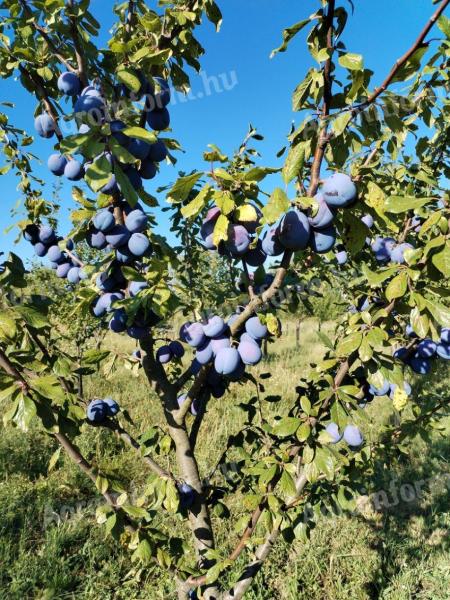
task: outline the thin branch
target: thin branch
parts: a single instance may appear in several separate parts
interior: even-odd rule
[[[364,108],[373,103],[387,88],[391,83],[397,73],[407,62],[411,57],[424,43],[426,37],[444,11],[450,3],[450,0],[443,0],[436,11],[430,18],[424,27],[416,40],[409,50],[401,57],[396,61],[388,75],[379,87],[375,89],[373,93],[368,98],[361,106]]]
[[[327,33],[327,41],[328,57],[324,64],[323,73],[324,80],[323,93],[323,100],[320,119],[320,133],[318,139],[311,170],[310,183],[308,191],[308,196],[312,197],[316,194],[319,184],[321,167],[329,140],[328,135],[328,126],[327,119],[330,113],[332,98],[332,87],[333,81],[331,73],[333,63],[332,58],[334,50],[333,39],[333,27],[335,7],[335,0],[329,0],[327,14],[325,20],[325,26]]]
[[[121,426],[115,427],[117,428],[112,428],[116,433],[124,442],[137,451],[140,455],[142,459],[150,468],[155,474],[162,478],[169,479],[175,481],[175,477],[168,471],[164,469],[155,461],[149,456],[144,455],[140,454],[141,450],[141,445]]]
[[[77,20],[73,13],[69,15],[70,28],[72,39],[74,44],[75,52],[78,68],[78,75],[84,87],[85,87],[89,84],[85,58],[85,52],[81,42],[79,33],[78,28]],[[74,8],[73,0],[68,0],[68,6],[73,12]]]
[[[27,5],[26,0],[19,0],[20,3],[24,11],[28,16],[30,22],[32,26],[36,31],[45,41],[51,50],[53,54],[70,72],[77,73],[77,69],[70,64],[59,52],[57,47],[50,36],[47,30],[38,23],[29,6]]]

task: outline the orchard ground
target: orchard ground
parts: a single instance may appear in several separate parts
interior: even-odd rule
[[[365,481],[366,493],[358,501],[359,509],[352,515],[322,516],[308,543],[278,541],[271,562],[257,578],[246,598],[250,600],[367,600],[377,598],[393,600],[425,599],[447,600],[450,587],[449,498],[450,494],[449,443],[450,423],[447,419],[444,434],[434,433],[428,443],[416,437],[410,447],[410,454],[398,462],[380,466],[379,471]],[[39,599],[168,599],[174,597],[173,578],[157,569],[147,571],[143,580],[139,581],[140,570],[130,562],[128,552],[113,541],[95,521],[95,508],[101,503],[92,485],[75,466],[62,456],[47,478],[48,463],[56,447],[49,438],[35,430],[29,435],[6,428],[0,440],[0,600]],[[294,378],[306,372],[310,362],[319,359],[324,350],[318,335],[319,329],[332,337],[334,325],[325,318],[338,310],[328,296],[315,304],[316,316],[295,320],[283,318],[284,336],[268,347],[268,356],[255,369],[254,375],[264,373],[273,362],[272,376],[262,381],[266,390],[262,397],[280,396],[282,404],[292,398]],[[142,427],[138,433],[163,422],[159,400],[150,393],[141,369],[135,376],[121,366],[108,380],[100,372],[86,379],[86,397],[104,397],[112,394]],[[218,459],[229,435],[244,428],[245,414],[238,406],[255,395],[253,383],[234,385],[227,399],[213,400],[209,406],[210,417],[199,438],[199,460],[203,473]],[[130,486],[138,494],[145,484],[148,473],[132,452],[123,448],[109,431],[99,428],[87,428],[78,441],[82,451],[109,476],[126,472]],[[416,376],[413,394],[450,396],[450,377],[437,360],[432,376],[422,379]],[[374,442],[381,423],[393,418],[391,400],[377,397],[366,409],[371,417],[370,427],[363,419],[359,422],[367,438]],[[109,334],[104,346],[129,355],[135,347],[131,340]],[[238,536],[218,520],[218,541],[220,547],[230,548]],[[238,517],[244,511],[240,496],[236,495],[228,508]],[[269,416],[273,404],[262,400],[262,410]],[[231,462],[226,476],[232,479],[236,468]],[[231,576],[236,576],[244,564],[238,561]],[[300,347],[297,342],[299,320]]]

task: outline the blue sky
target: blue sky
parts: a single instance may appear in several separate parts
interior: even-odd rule
[[[308,16],[320,6],[317,0],[219,0],[224,18],[220,33],[216,34],[211,24],[206,23],[196,32],[207,53],[202,60],[203,75],[192,74],[193,99],[182,102],[178,96],[171,108],[173,134],[181,143],[185,151],[179,154],[177,167],[163,165],[159,176],[145,187],[152,194],[159,187],[175,180],[178,169],[186,171],[204,166],[200,157],[209,143],[216,143],[224,152],[230,152],[239,145],[251,121],[266,138],[258,147],[263,152],[262,165],[277,166],[276,152],[283,146],[292,121],[299,117],[291,112],[291,93],[312,63],[304,42],[306,35],[299,35],[291,45],[289,51],[270,60],[270,51],[280,43],[282,29]],[[412,43],[435,8],[431,0],[354,0],[355,14],[350,20],[343,38],[349,51],[364,54],[366,66],[375,72],[373,84],[379,84],[395,61]],[[13,251],[25,258],[32,256],[32,248],[23,241],[16,245],[17,230],[7,234],[3,230],[19,217],[11,218],[10,211],[21,197],[16,189],[17,179],[12,175],[1,176],[0,251]],[[34,99],[13,80],[0,81],[0,99],[15,102],[16,108],[8,111],[13,124],[33,132]],[[50,197],[55,179],[44,164],[52,151],[52,141],[38,138],[31,148],[44,163],[35,170],[47,183],[44,196]],[[92,0],[92,10],[104,28],[101,41],[108,39],[108,29],[113,22],[112,2]],[[64,184],[61,191],[62,205],[59,234],[64,235],[71,229],[68,217],[72,205],[69,185]],[[167,213],[158,212],[159,233],[169,235]],[[276,176],[269,181],[274,187],[280,183]],[[160,195],[160,204],[165,205],[164,195]],[[215,86],[214,80],[219,82],[220,92]]]

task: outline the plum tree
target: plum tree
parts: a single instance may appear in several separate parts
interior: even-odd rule
[[[34,156],[25,149],[31,140],[1,114],[0,125],[5,164],[0,173],[17,173],[26,217],[18,223],[25,239],[54,270],[44,269],[73,297],[71,311],[108,334],[83,365],[51,328],[52,303],[27,297],[19,307],[10,300],[31,276],[13,252],[0,267],[0,397],[7,404],[3,420],[25,429],[35,420],[82,470],[105,500],[97,519],[130,553],[143,575],[150,569],[168,569],[172,594],[185,600],[193,594],[206,600],[240,600],[249,591],[278,538],[306,540],[310,527],[305,515],[311,502],[319,514],[332,497],[346,511],[361,482],[378,462],[404,452],[409,439],[434,424],[449,403],[447,398],[417,394],[416,382],[450,358],[450,314],[445,302],[449,263],[448,159],[448,110],[438,92],[447,89],[448,20],[443,14],[450,0],[442,0],[412,46],[376,87],[362,57],[345,47],[346,7],[331,0],[323,0],[314,13],[285,31],[278,52],[286,51],[299,31],[309,26],[308,45],[316,61],[294,92],[295,125],[279,154],[280,168],[263,166],[255,144],[263,138],[252,126],[236,151],[229,156],[213,143],[203,154],[204,165],[158,186],[157,199],[146,190],[147,180],[164,176],[162,161],[173,164],[180,142],[158,133],[170,127],[171,87],[185,93],[190,88],[188,66],[199,67],[203,51],[193,32],[205,17],[219,27],[221,12],[213,0],[187,0],[182,4],[170,0],[151,10],[145,2],[122,2],[114,9],[117,20],[105,49],[97,44],[100,27],[84,2],[82,11],[74,3],[4,2],[0,12],[0,24],[9,41],[0,48],[1,77],[13,79],[37,99],[29,118],[38,135],[51,141],[50,172],[74,182],[70,232],[61,238],[56,216],[60,199],[47,200],[34,173]],[[277,353],[266,359],[266,348],[283,334],[278,316],[310,301],[301,291],[314,279],[340,284],[350,309],[337,317],[334,335],[321,337],[325,347],[323,360],[292,378],[293,394],[276,403],[262,385],[268,370],[277,368]],[[161,423],[153,413],[149,433],[132,405],[129,416],[112,398],[87,400],[78,394],[77,379],[88,363],[109,370],[117,361],[144,376],[161,403]],[[91,424],[91,435],[116,435],[152,473],[138,502],[128,493],[129,473],[111,476],[105,462],[91,464],[76,439]],[[197,457],[211,410],[229,411],[236,395],[247,422],[231,433],[216,457],[201,453],[208,470],[202,473]],[[393,418],[366,443],[366,404],[392,403]],[[169,244],[154,215],[165,192],[172,239]],[[219,512],[230,523],[228,545],[219,548],[214,531]],[[115,353],[112,334],[132,337],[138,350]],[[221,472],[233,455],[243,458],[232,485]],[[427,55],[430,30],[436,23],[444,36]],[[67,136],[61,123],[74,123],[76,133]],[[132,421],[140,433],[138,441],[126,430]],[[177,338],[168,329],[184,321]],[[234,517],[241,519],[241,535],[231,522]],[[269,178],[280,178],[280,185],[269,189]]]

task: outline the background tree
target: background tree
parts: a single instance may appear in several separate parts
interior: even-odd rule
[[[78,391],[74,374],[82,365],[53,328],[49,315],[50,298],[31,298],[17,305],[15,290],[25,287],[27,275],[20,259],[12,253],[3,266],[0,331],[0,395],[6,406],[3,420],[26,429],[34,418],[94,484],[106,502],[97,511],[99,521],[146,569],[155,562],[172,573],[179,598],[240,599],[249,589],[278,537],[306,539],[311,526],[309,514],[332,508],[348,509],[362,476],[390,453],[404,452],[411,437],[445,415],[448,398],[431,395],[424,401],[409,397],[406,378],[411,370],[423,376],[430,371],[432,355],[448,361],[449,349],[448,273],[449,269],[446,95],[450,25],[443,13],[450,0],[441,2],[417,39],[380,86],[371,91],[371,74],[360,55],[348,52],[342,38],[349,13],[333,0],[323,0],[315,14],[283,31],[283,43],[275,52],[284,51],[301,28],[311,25],[306,44],[317,64],[296,87],[292,102],[302,121],[291,133],[281,176],[287,186],[266,194],[261,183],[278,170],[257,165],[248,141],[259,138],[253,128],[237,153],[229,159],[215,146],[205,153],[206,168],[181,176],[167,192],[182,251],[179,255],[154,230],[152,211],[139,232],[131,229],[139,199],[151,209],[157,202],[141,185],[150,152],[177,150],[177,141],[158,135],[169,126],[167,77],[181,90],[188,86],[185,64],[198,68],[203,50],[193,35],[204,14],[218,26],[221,14],[213,1],[164,3],[164,12],[151,11],[143,1],[118,5],[118,22],[108,46],[99,53],[93,41],[99,29],[86,0],[78,3],[2,2],[1,76],[19,73],[21,84],[38,98],[37,132],[44,137],[56,136],[57,168],[73,179],[85,178],[96,199],[74,187],[73,231],[63,240],[43,225],[55,207],[41,198],[26,150],[27,136],[1,119],[6,168],[18,170],[27,218],[19,224],[38,252],[60,245],[56,271],[64,264],[81,318],[91,313],[120,322],[131,337],[139,339],[141,363],[149,383],[160,399],[164,428],[141,431],[139,441],[129,433],[133,418],[110,399],[85,403]],[[249,352],[258,354],[256,340],[281,336],[279,310],[294,304],[299,285],[336,267],[336,260],[347,273],[346,286],[355,306],[337,323],[335,342],[323,336],[329,351],[308,377],[297,378],[295,399],[288,408],[264,396],[264,385],[251,374]],[[213,308],[232,293],[213,272],[212,302],[196,280],[201,264],[194,240],[221,255],[232,272],[242,264],[249,298],[225,325],[221,318],[182,328],[180,339],[197,350],[193,361],[182,361],[184,349],[177,340],[160,345],[163,324],[178,314]],[[245,428],[230,435],[219,462],[200,474],[197,456],[199,436],[205,431],[211,394],[222,397],[237,383],[251,380],[257,395],[240,403],[246,414]],[[81,431],[90,426],[103,427],[135,450],[151,472],[145,488],[136,500],[127,488],[126,473],[108,474],[89,461],[75,442]],[[376,442],[364,439],[354,420],[367,402],[391,392],[397,417]],[[217,515],[233,522],[238,516],[227,508],[234,494],[243,494],[245,511],[239,518],[240,536],[217,548],[214,531]],[[200,360],[206,345],[220,335],[231,345],[224,360]],[[77,247],[104,232],[109,245],[101,256],[83,257]],[[427,36],[437,21],[443,35],[434,54],[421,64],[429,43]],[[113,236],[136,234],[145,251],[123,250]],[[239,456],[239,471],[230,482],[218,470],[233,454]],[[68,110],[63,112],[61,95],[83,90]],[[338,235],[348,257],[347,262],[331,252]],[[79,131],[66,137],[63,125],[75,120]],[[238,579],[231,568],[238,559],[245,565]],[[111,353],[93,355],[92,363],[100,365]],[[409,86],[401,94],[393,84],[407,81]],[[272,278],[263,266],[269,253]],[[270,413],[260,408],[266,401],[274,404]],[[191,530],[190,539],[179,526],[180,522]],[[421,124],[434,125],[430,136]],[[241,337],[244,326],[253,341]],[[257,268],[252,281],[248,266]],[[100,312],[99,301],[110,303]],[[321,221],[327,210],[327,228]]]

